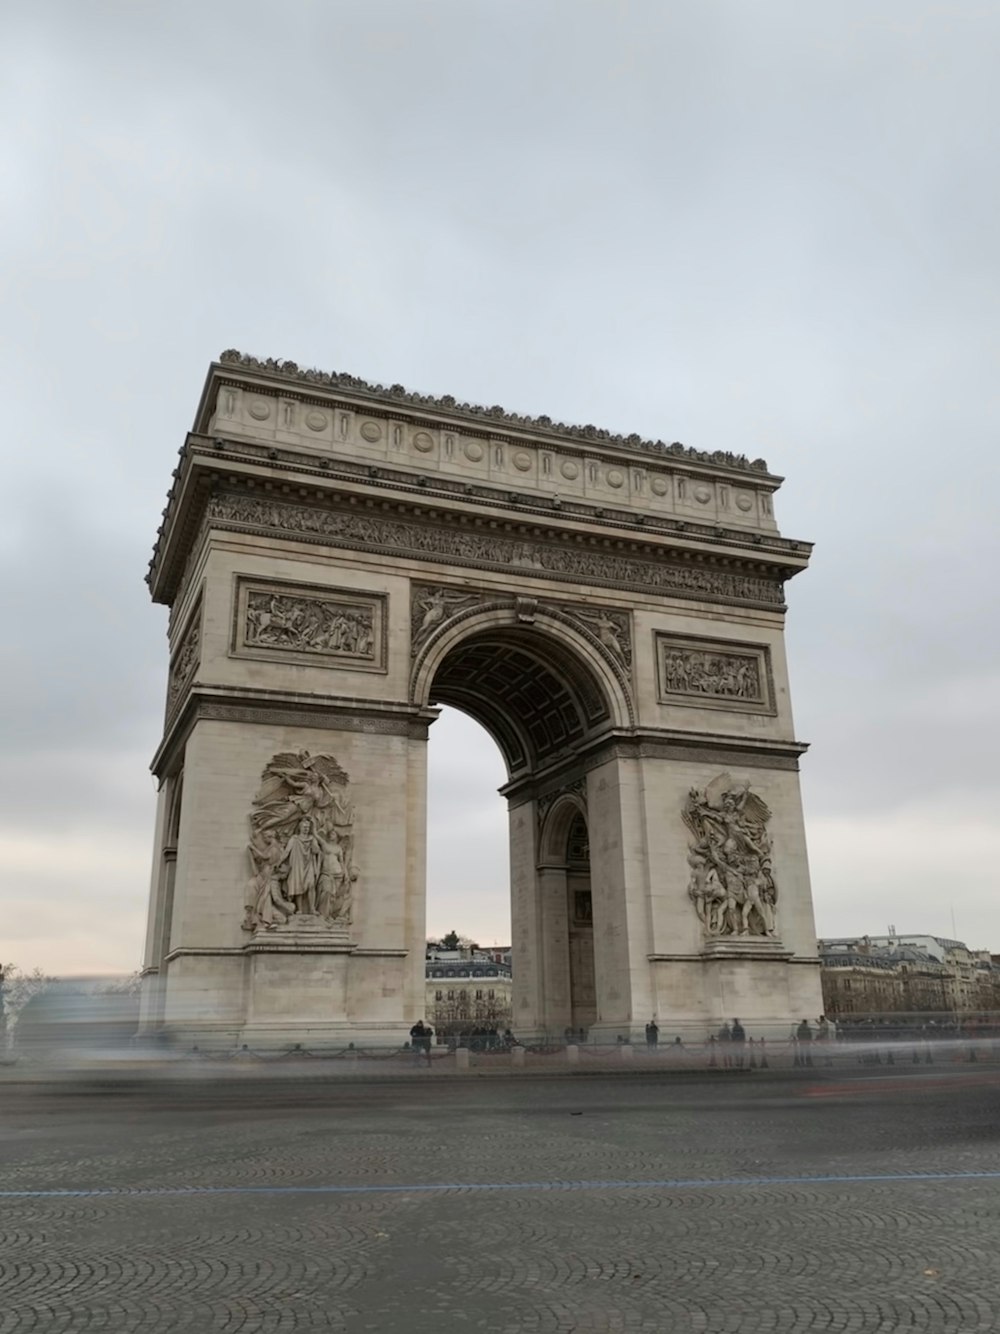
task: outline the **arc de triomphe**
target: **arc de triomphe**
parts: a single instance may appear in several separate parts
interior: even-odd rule
[[[807,565],[810,545],[780,537],[771,504],[780,481],[761,461],[519,416],[227,352],[213,365],[178,463],[148,577],[153,599],[169,607],[170,668],[164,735],[152,765],[160,791],[144,971],[143,1030],[181,1042],[283,1046],[401,1041],[424,1008],[426,744],[436,705],[451,704],[479,720],[499,744],[508,769],[516,1033],[584,1028],[599,1036],[637,1035],[652,1015],[663,1025],[714,1027],[737,1014],[751,1034],[775,1033],[822,1008],[794,734],[783,645],[784,582]]]

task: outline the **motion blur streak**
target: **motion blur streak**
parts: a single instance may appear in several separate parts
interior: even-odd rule
[[[921,1182],[970,1179],[1000,1179],[1000,1171],[964,1171],[960,1172],[857,1174],[700,1179],[654,1180],[619,1180],[487,1183],[426,1183],[395,1185],[343,1185],[303,1186],[131,1188],[100,1187],[74,1190],[0,1190],[0,1198],[81,1198],[111,1196],[143,1197],[225,1195],[345,1195],[435,1193],[482,1191],[557,1191],[653,1189],[668,1190],[875,1182]]]

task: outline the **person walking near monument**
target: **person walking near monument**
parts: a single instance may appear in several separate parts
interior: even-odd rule
[[[833,1063],[830,1043],[834,1040],[835,1032],[833,1026],[824,1015],[820,1015],[817,1021],[816,1039],[817,1043],[821,1043],[826,1065],[830,1067]]]
[[[718,1033],[718,1040],[722,1047],[721,1053],[722,1057],[723,1068],[727,1069],[732,1068],[732,1058],[731,1049],[732,1035],[731,1030],[728,1024],[724,1022]]]
[[[746,1033],[738,1018],[734,1018],[731,1027],[731,1040],[734,1045],[734,1063],[737,1069],[742,1069],[744,1064],[744,1045],[746,1041]]]
[[[411,1028],[409,1032],[410,1040],[410,1045],[414,1060],[414,1064],[418,1064],[423,1050],[423,1045],[425,1033],[425,1028],[422,1020],[418,1020]]]
[[[803,1018],[798,1026],[795,1036],[798,1046],[799,1063],[803,1066],[813,1066],[811,1047],[813,1033],[807,1019]]]
[[[654,1018],[645,1026],[646,1049],[655,1050],[658,1045],[658,1036],[659,1030]]]

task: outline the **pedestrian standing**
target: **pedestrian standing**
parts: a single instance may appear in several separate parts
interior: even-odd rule
[[[731,1030],[728,1023],[724,1023],[720,1029],[718,1035],[718,1039],[722,1046],[723,1068],[728,1069],[732,1067],[732,1062],[731,1045],[732,1037]]]
[[[799,1045],[800,1065],[812,1067],[811,1043],[813,1038],[812,1030],[807,1020],[803,1017],[796,1031],[796,1039]]]
[[[832,1066],[833,1062],[830,1047],[830,1043],[833,1036],[830,1023],[824,1015],[820,1015],[817,1022],[816,1041],[822,1045],[820,1049],[823,1053],[826,1066]]]
[[[423,1044],[423,1039],[425,1031],[423,1021],[419,1019],[411,1028],[409,1032],[411,1049],[415,1065],[419,1063],[422,1052]]]
[[[742,1069],[744,1064],[744,1053],[746,1038],[746,1033],[738,1018],[734,1018],[730,1031],[734,1054],[734,1063],[737,1069]]]
[[[652,1050],[657,1048],[658,1044],[658,1036],[659,1030],[654,1018],[646,1025],[645,1030],[646,1044],[648,1049]]]

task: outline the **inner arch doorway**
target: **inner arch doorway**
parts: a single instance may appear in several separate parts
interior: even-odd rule
[[[594,922],[593,887],[590,872],[589,835],[584,804],[577,792],[558,797],[546,818],[541,832],[539,869],[542,897],[542,910],[539,922],[547,971],[544,987],[550,998],[549,1022],[555,1027],[564,1019],[563,1035],[582,1041],[598,1019]]]

